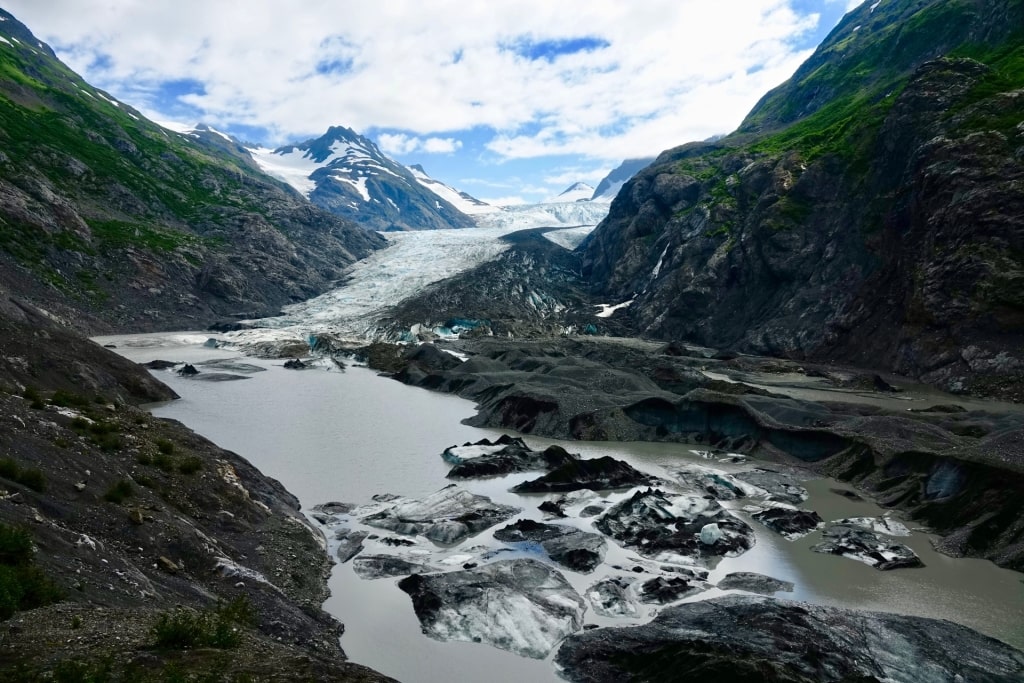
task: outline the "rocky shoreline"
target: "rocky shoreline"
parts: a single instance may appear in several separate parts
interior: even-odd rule
[[[23,594],[10,616],[0,623],[0,668],[20,680],[169,680],[295,680],[389,681],[367,668],[346,662],[338,638],[344,627],[322,609],[331,564],[321,534],[305,519],[294,496],[236,454],[221,449],[177,422],[154,418],[136,404],[174,398],[173,392],[138,366],[55,325],[36,309],[7,300],[0,304],[0,508],[2,546],[0,574],[6,608],[11,594]],[[23,574],[46,588],[45,594],[28,584],[27,594],[18,582]],[[11,543],[27,544],[28,553],[12,560]]]

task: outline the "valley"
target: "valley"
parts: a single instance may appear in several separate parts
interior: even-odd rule
[[[629,159],[601,177],[569,156],[575,138],[530,123],[499,130],[489,142],[447,130],[329,124],[322,136],[267,126],[269,143],[253,143],[208,124],[160,124],[82,78],[27,26],[0,9],[0,677],[15,681],[465,680],[522,681],[1012,681],[1024,679],[1024,308],[1020,295],[1024,246],[1024,41],[1022,0],[884,0],[850,5],[789,79],[765,94],[734,131]],[[520,38],[495,44],[505,67],[555,68],[599,59],[613,44],[594,37],[535,42]],[[345,56],[308,63],[302,77],[323,87],[358,76],[368,65]],[[526,150],[543,142],[561,150],[541,185],[519,175]],[[506,199],[481,200],[407,159],[417,149],[453,177]],[[615,70],[589,67],[559,72],[562,88]],[[176,97],[193,108],[224,96],[211,86]],[[475,156],[481,178],[452,172],[453,155]],[[332,36],[319,45],[347,55],[358,47]],[[460,46],[444,68],[465,69]],[[597,112],[577,113],[580,132]]]

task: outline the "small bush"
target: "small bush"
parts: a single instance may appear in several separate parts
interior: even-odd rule
[[[0,478],[4,478],[21,484],[35,491],[40,492],[45,490],[46,482],[44,473],[40,470],[35,468],[22,468],[12,459],[8,458],[0,459]]]
[[[122,479],[113,485],[104,495],[105,500],[116,504],[120,504],[125,500],[133,496],[133,488],[129,481]]]
[[[186,475],[194,474],[203,468],[203,460],[197,456],[188,456],[181,461],[178,466],[179,472]]]
[[[14,566],[30,564],[33,557],[33,548],[30,535],[23,529],[0,523],[0,565]]]
[[[82,408],[89,407],[90,403],[89,399],[83,396],[63,390],[57,390],[53,395],[50,402],[54,405],[62,407],[75,407]]]
[[[157,647],[172,649],[187,649],[197,647],[210,647],[222,649],[228,649],[236,647],[240,644],[242,635],[240,627],[254,627],[256,623],[256,613],[248,599],[243,596],[226,603],[219,603],[215,609],[201,611],[185,608],[180,608],[162,613],[152,628],[151,633]]]
[[[141,465],[148,466],[153,464],[153,458],[149,455],[145,453],[140,453],[137,458],[137,462]]]
[[[75,630],[80,629],[83,623],[82,619],[80,615],[73,615],[70,625],[71,629]]]
[[[9,618],[15,611],[31,609],[55,602],[62,598],[62,593],[58,586],[38,567],[33,564],[33,552],[31,538],[25,530],[0,523],[0,620]]]
[[[22,397],[29,401],[31,409],[41,409],[45,408],[45,404],[37,389],[31,387],[26,387],[22,393]]]
[[[165,455],[172,455],[175,450],[175,444],[171,441],[165,438],[157,439],[156,444],[159,452]]]
[[[17,480],[20,468],[14,460],[10,458],[2,458],[0,461],[0,477],[13,481]]]
[[[44,473],[40,470],[35,468],[24,469],[19,473],[18,482],[37,492],[44,492],[46,485],[46,481]]]
[[[120,436],[115,433],[106,433],[93,437],[94,443],[104,451],[110,452],[118,450],[122,447],[123,444]]]
[[[153,459],[153,465],[166,472],[173,471],[175,463],[173,459],[165,454],[159,452]]]
[[[147,488],[155,488],[156,482],[151,478],[145,475],[140,474],[133,477],[138,484]]]

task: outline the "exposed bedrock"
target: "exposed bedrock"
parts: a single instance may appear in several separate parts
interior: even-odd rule
[[[951,622],[883,613],[864,612],[753,596],[729,596],[668,607],[649,624],[635,627],[603,628],[572,635],[559,648],[555,660],[568,680],[580,683],[597,683],[639,680],[655,683],[673,681],[729,681],[741,683],[797,683],[886,680],[895,683],[919,683],[923,681],[971,681],[975,683],[1008,683],[1024,678],[1024,654],[1001,642]]]

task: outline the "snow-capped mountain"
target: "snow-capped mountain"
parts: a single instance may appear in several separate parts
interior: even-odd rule
[[[359,224],[368,229],[383,231],[437,229],[470,227],[475,224],[471,218],[422,183],[411,170],[384,155],[372,141],[347,128],[335,126],[319,138],[274,149],[254,148],[250,150],[253,158],[265,172],[286,182],[316,205]]]
[[[611,202],[625,183],[643,168],[649,165],[654,161],[654,157],[628,159],[624,161],[601,181],[591,197],[591,201]]]
[[[471,216],[476,215],[499,212],[501,208],[482,201],[429,176],[420,164],[416,164],[409,167],[416,180],[426,188],[451,204],[463,213]]]
[[[588,184],[583,182],[576,182],[559,194],[544,201],[542,204],[575,202],[580,201],[589,201],[594,193],[594,188]]]

